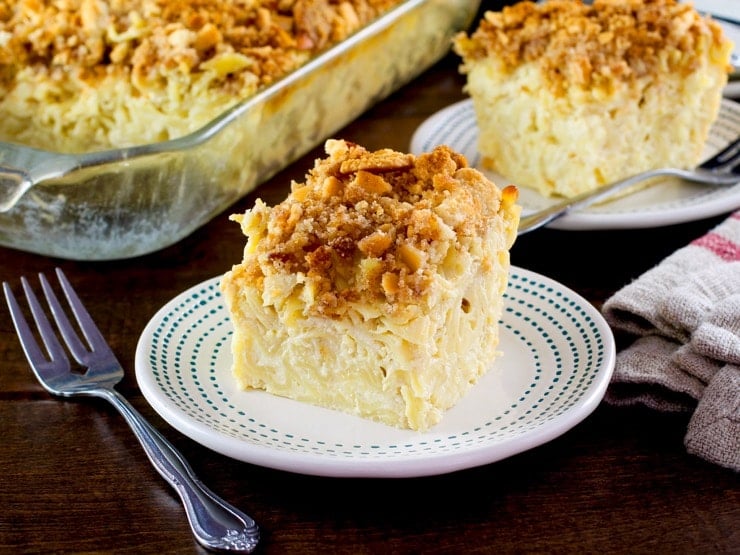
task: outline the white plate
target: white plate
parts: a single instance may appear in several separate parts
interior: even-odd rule
[[[136,354],[136,377],[146,399],[163,418],[182,433],[216,452],[253,464],[305,474],[342,477],[408,477],[440,474],[490,463],[539,445],[564,433],[589,415],[601,401],[614,367],[615,347],[610,329],[596,309],[577,294],[550,279],[522,269],[512,268],[501,329],[501,356],[476,386],[430,431],[423,433],[397,429],[331,410],[316,407],[256,391],[240,391],[230,373],[232,324],[220,296],[218,277],[183,292],[157,312],[140,337]]]
[[[727,213],[740,207],[740,183],[730,187],[715,187],[687,183],[671,178],[665,178],[663,183],[614,201],[590,207],[581,211],[575,211],[553,222],[549,227],[574,230],[644,228],[655,227],[691,221]],[[478,132],[472,100],[466,99],[441,110],[423,122],[413,135],[410,148],[413,154],[431,151],[437,145],[445,144],[465,155],[471,165],[486,173],[498,185],[511,183],[499,175],[483,169],[477,148]],[[705,156],[709,157],[740,135],[740,104],[723,98],[719,116],[712,128],[705,149]],[[520,187],[519,201],[525,214],[550,206],[556,202],[543,196],[531,189]]]

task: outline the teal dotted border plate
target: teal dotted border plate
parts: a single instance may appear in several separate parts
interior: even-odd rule
[[[570,230],[648,228],[697,220],[722,214],[740,206],[740,184],[728,187],[714,187],[683,182],[675,178],[664,178],[663,183],[614,201],[571,212],[551,223],[550,227]],[[508,182],[502,177],[483,168],[477,148],[478,132],[472,100],[466,99],[444,108],[431,116],[418,127],[411,140],[410,151],[415,154],[430,151],[437,145],[446,144],[465,155],[471,165],[486,173],[496,183]],[[740,134],[740,104],[729,99],[723,99],[718,117],[711,129],[704,152],[707,159],[732,141]],[[523,206],[523,214],[548,207],[557,201],[552,199],[547,199],[533,190],[520,187],[519,203]]]
[[[238,391],[230,373],[232,325],[219,293],[219,278],[214,278],[183,292],[157,312],[143,332],[136,351],[136,378],[146,399],[167,422],[190,438],[219,453],[253,464],[299,473],[328,476],[379,477],[407,477],[440,474],[490,463],[545,443],[576,425],[592,412],[603,397],[614,366],[615,350],[612,332],[597,310],[582,297],[549,278],[515,267],[511,269],[501,326],[500,355],[486,374],[434,429],[423,433],[397,429],[360,418],[255,391]]]

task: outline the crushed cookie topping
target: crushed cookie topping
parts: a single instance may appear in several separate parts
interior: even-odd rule
[[[188,74],[209,71],[220,74],[223,87],[233,86],[239,75],[248,75],[247,82],[265,86],[302,63],[310,56],[343,39],[400,0],[0,0],[0,83],[11,83],[15,73],[26,67],[37,67],[53,76],[73,71],[79,79],[92,80],[121,71],[143,87],[156,86],[158,77],[172,71]]]
[[[250,252],[249,242],[257,245],[255,253],[245,256],[246,272],[250,279],[259,280],[274,274],[302,274],[315,290],[315,311],[324,315],[339,314],[345,301],[368,300],[386,302],[389,309],[413,302],[426,294],[435,274],[453,249],[466,249],[466,240],[485,236],[491,228],[493,219],[516,202],[517,192],[513,186],[501,191],[478,171],[469,167],[464,157],[444,145],[418,157],[387,149],[371,152],[355,144],[339,140],[331,140],[326,143],[327,158],[317,160],[303,183],[293,182],[291,193],[285,201],[271,208],[259,203],[243,217],[237,216],[249,238],[246,252]],[[260,237],[250,236],[256,232],[262,233]]]
[[[708,17],[703,17],[688,3],[680,3],[675,0],[596,0],[590,5],[585,5],[579,0],[550,0],[544,3],[523,1],[497,12],[487,11],[478,28],[469,36],[462,32],[455,38],[454,49],[465,60],[476,60],[489,57],[496,59],[502,71],[509,72],[526,63],[536,61],[552,91],[563,94],[570,85],[586,88],[596,87],[612,89],[617,82],[632,82],[644,76],[664,72],[690,73],[706,59],[725,64],[733,43],[723,36],[722,27]]]

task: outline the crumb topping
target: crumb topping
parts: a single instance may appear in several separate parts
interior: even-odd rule
[[[553,91],[562,93],[571,85],[587,88],[594,87],[613,88],[617,82],[628,82],[663,72],[689,73],[708,60],[728,67],[732,43],[723,34],[722,27],[710,18],[701,16],[690,3],[679,3],[674,0],[595,0],[592,5],[585,5],[579,0],[550,0],[544,3],[523,1],[497,12],[486,12],[478,27],[470,36],[462,33],[455,38],[454,49],[464,60],[463,71],[467,71],[467,64],[485,58],[497,59],[501,71],[510,72],[527,62],[536,62]]]
[[[500,212],[519,214],[512,209],[517,197],[517,189],[510,186],[501,191],[478,171],[469,167],[464,157],[444,145],[417,157],[387,149],[371,152],[356,144],[339,140],[328,140],[326,146],[327,158],[317,160],[303,183],[293,182],[291,194],[281,203],[271,208],[259,203],[243,216],[236,216],[249,238],[245,253],[244,267],[248,279],[259,281],[274,274],[301,274],[315,291],[312,310],[323,315],[340,314],[344,302],[364,299],[387,302],[389,311],[425,296],[435,274],[453,249],[466,248],[466,240],[487,235]]]
[[[221,87],[239,88],[245,84],[262,86],[270,83],[299,65],[311,55],[341,40],[399,1],[392,0],[0,0],[0,83],[10,83],[17,71],[27,66],[37,67],[54,77],[62,78],[66,72],[75,72],[77,78],[91,81],[119,71],[129,75],[143,87],[156,86],[162,75],[175,71],[185,75],[209,71],[219,74]]]

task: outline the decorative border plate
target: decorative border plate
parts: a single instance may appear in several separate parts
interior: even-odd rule
[[[488,372],[434,429],[424,433],[402,430],[341,413],[254,391],[238,391],[230,372],[232,325],[219,290],[219,278],[214,278],[183,292],[159,310],[144,330],[136,350],[136,377],[146,399],[167,422],[190,438],[217,452],[245,462],[303,474],[343,477],[408,477],[441,474],[494,462],[544,443],[564,433],[588,416],[602,400],[614,366],[615,348],[611,330],[596,309],[579,295],[550,279],[526,270],[512,267],[501,325],[500,355]]]
[[[571,230],[648,228],[686,222],[724,214],[740,207],[740,183],[729,187],[716,187],[687,183],[674,178],[664,178],[663,183],[611,202],[593,206],[581,211],[575,211],[554,221],[548,227]],[[430,151],[436,146],[444,144],[465,155],[471,165],[486,174],[496,183],[502,185],[510,182],[499,175],[484,169],[477,148],[478,132],[472,100],[466,99],[441,110],[423,122],[413,135],[410,148],[412,153],[417,154]],[[705,157],[710,157],[740,135],[740,104],[728,99],[723,99],[719,116],[712,128],[705,149]],[[555,200],[546,198],[531,189],[520,187],[519,202],[522,206],[524,215],[554,204]]]

